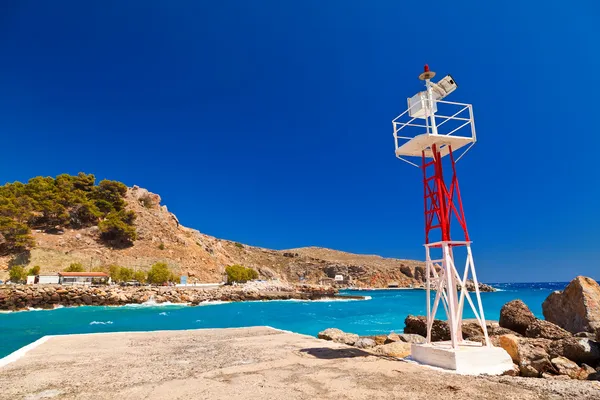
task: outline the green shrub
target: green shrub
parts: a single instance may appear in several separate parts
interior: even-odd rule
[[[257,271],[251,268],[247,268],[248,280],[251,280],[258,279],[259,276]]]
[[[165,247],[164,243],[160,243],[158,247],[160,250],[164,250],[165,248]]]
[[[258,272],[251,268],[247,268],[240,265],[232,265],[227,267],[226,268],[227,280],[230,284],[234,282],[245,282],[249,280],[256,279],[258,278]]]
[[[72,264],[63,271],[66,272],[85,272],[85,270],[82,264],[80,263],[72,263]]]
[[[148,272],[147,277],[148,283],[157,285],[161,285],[169,281],[171,276],[171,272],[166,263],[158,262],[151,266],[151,268]]]
[[[137,281],[141,283],[145,283],[147,279],[146,274],[144,271],[139,270],[135,272],[133,278]]]
[[[38,266],[34,266],[28,271],[27,275],[39,275],[41,268]]]
[[[245,247],[240,243],[236,242],[234,245],[239,248],[242,249]]]
[[[175,283],[175,284],[179,284],[180,282],[180,276],[176,275],[175,273],[171,272],[169,277],[169,281]]]
[[[153,203],[152,199],[150,195],[144,195],[139,198],[140,203],[146,208],[151,208],[153,207]]]
[[[23,266],[19,265],[15,265],[10,268],[9,275],[10,281],[16,283],[21,283],[25,282],[27,278],[27,274]]]
[[[145,281],[145,274],[141,271],[135,271],[131,268],[116,265],[112,265],[108,267],[108,272],[113,282],[125,282],[133,280],[137,280],[141,282]]]
[[[133,279],[134,275],[134,270],[130,268],[125,267],[121,267],[119,271],[119,277],[118,281],[125,282],[130,281]]]

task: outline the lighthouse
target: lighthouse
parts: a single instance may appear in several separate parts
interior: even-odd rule
[[[489,339],[467,223],[457,176],[457,163],[477,142],[472,105],[444,100],[459,87],[453,77],[449,74],[437,82],[431,81],[436,75],[426,64],[419,78],[424,84],[424,89],[407,99],[407,109],[392,120],[396,157],[401,160],[421,170],[423,182],[424,226],[424,240],[426,267],[426,296],[427,336],[425,344],[412,344],[411,357],[418,362],[470,374],[499,374],[512,368],[511,358],[503,349],[492,346]],[[463,311],[467,303],[481,328],[485,343],[467,341],[462,338]],[[450,341],[431,342],[431,329],[440,305],[444,309],[450,332]],[[470,279],[474,283],[475,293],[469,293],[466,286]]]

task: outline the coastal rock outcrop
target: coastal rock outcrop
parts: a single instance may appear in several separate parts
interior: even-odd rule
[[[249,285],[231,286],[224,286],[212,288],[192,287],[169,287],[145,286],[137,287],[103,286],[98,287],[82,286],[38,285],[0,285],[0,310],[20,310],[30,308],[51,309],[59,305],[66,306],[92,305],[97,306],[110,306],[150,302],[161,303],[167,302],[176,303],[188,303],[192,305],[213,301],[246,301],[257,300],[290,299],[309,300],[335,296],[338,291],[334,289],[308,285],[300,285],[296,286],[283,284],[255,283]]]
[[[489,285],[479,282],[478,284],[480,293],[481,292],[495,292],[496,290],[495,288]],[[466,285],[467,291],[470,292],[475,292],[475,285],[473,281],[471,280],[467,280]],[[457,288],[460,290],[460,287]]]
[[[585,332],[595,333],[600,341],[600,285],[592,278],[581,276],[576,276],[563,291],[557,291],[550,294],[542,304],[542,308],[545,319],[555,324],[572,333]]]
[[[342,343],[349,345],[353,345],[359,340],[359,336],[355,334],[343,332],[342,330],[335,328],[329,328],[325,330],[318,333],[317,337],[321,339]]]
[[[537,320],[534,315],[529,309],[525,303],[520,300],[514,300],[507,303],[501,308],[499,322],[500,327],[506,328],[525,336],[528,327]]]

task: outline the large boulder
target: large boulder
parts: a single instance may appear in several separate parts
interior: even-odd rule
[[[427,338],[427,321],[425,316],[416,316],[408,315],[405,320],[405,324],[404,333],[417,334]],[[441,341],[450,340],[450,330],[447,322],[439,320],[434,320],[432,327],[431,336],[431,341]]]
[[[418,334],[409,334],[406,333],[398,335],[400,340],[400,341],[408,343],[417,344],[421,344],[426,342],[426,337],[423,336]]]
[[[580,366],[576,363],[564,357],[556,357],[551,360],[552,364],[556,368],[558,373],[562,375],[566,375],[573,379],[587,380],[589,373],[586,368]]]
[[[382,345],[388,342],[387,341],[388,336],[384,335],[376,335],[374,336],[366,336],[366,338],[373,339],[377,346],[378,345]]]
[[[376,342],[373,339],[365,337],[362,337],[357,340],[354,344],[355,347],[364,349],[367,348],[371,348],[376,346]]]
[[[395,342],[382,345],[375,348],[376,353],[387,356],[401,358],[408,357],[411,353],[411,345],[412,344],[400,341],[399,342]]]
[[[355,334],[350,333],[346,333],[339,329],[335,328],[330,328],[318,333],[318,338],[335,342],[342,343],[349,345],[353,345],[359,340],[359,336]]]
[[[501,327],[509,329],[522,335],[526,335],[527,328],[537,319],[529,309],[526,304],[519,300],[514,300],[507,303],[501,308],[500,315],[499,324]]]
[[[571,333],[548,321],[537,319],[533,323],[529,325],[525,333],[525,337],[536,338],[542,338],[554,340],[564,339],[573,335]]]
[[[538,377],[547,372],[555,372],[556,370],[552,364],[547,350],[548,346],[551,341],[546,339],[539,339],[523,338],[511,334],[503,335],[498,338],[498,343],[511,357],[514,363],[518,365],[521,375],[529,377]]]
[[[573,333],[584,332],[591,332],[599,335],[600,325],[600,286],[594,279],[582,276],[578,276],[562,291],[557,291],[550,294],[542,304],[542,308],[545,319]]]
[[[564,357],[579,364],[584,363],[594,366],[600,363],[600,344],[587,338],[581,338],[571,337],[564,339],[553,341],[548,345],[548,354],[553,357]]]
[[[427,325],[425,316],[415,316],[409,315],[405,320],[404,334],[416,334],[426,338],[427,334]],[[476,319],[464,319],[462,323],[461,331],[464,339],[478,338],[483,335],[483,331]],[[432,341],[441,341],[450,340],[450,330],[447,321],[435,320],[432,326]],[[515,332],[499,327],[497,322],[493,321],[486,321],[486,325],[489,335],[498,335],[510,333]]]
[[[391,332],[386,338],[384,342],[384,344],[386,344],[394,342],[401,341],[400,336],[397,334],[393,332]]]
[[[484,335],[481,327],[477,319],[463,319],[462,324],[461,330],[464,339],[472,340],[473,338],[477,338]],[[497,321],[490,321],[486,321],[486,325],[488,336],[497,335],[510,334],[514,334],[515,332],[505,328],[500,327]]]

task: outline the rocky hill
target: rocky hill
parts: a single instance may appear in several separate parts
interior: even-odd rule
[[[158,261],[166,262],[177,274],[188,275],[191,281],[206,282],[222,282],[225,266],[233,264],[240,264],[256,269],[262,278],[278,278],[287,282],[330,283],[334,275],[343,275],[346,280],[345,285],[384,287],[394,283],[400,286],[421,285],[423,276],[423,263],[418,261],[391,259],[367,255],[359,255],[315,247],[278,251],[241,244],[203,234],[196,230],[181,225],[175,215],[162,205],[160,196],[136,186],[127,189],[124,197],[126,210],[135,212],[136,217],[134,222],[137,238],[130,247],[117,248],[108,246],[101,240],[98,225],[78,229],[64,228],[49,230],[32,229],[31,234],[35,243],[31,250],[0,256],[0,280],[7,280],[10,266],[22,265],[28,268],[37,265],[41,267],[42,273],[62,271],[72,263],[79,262],[87,269],[115,264],[145,270]]]

